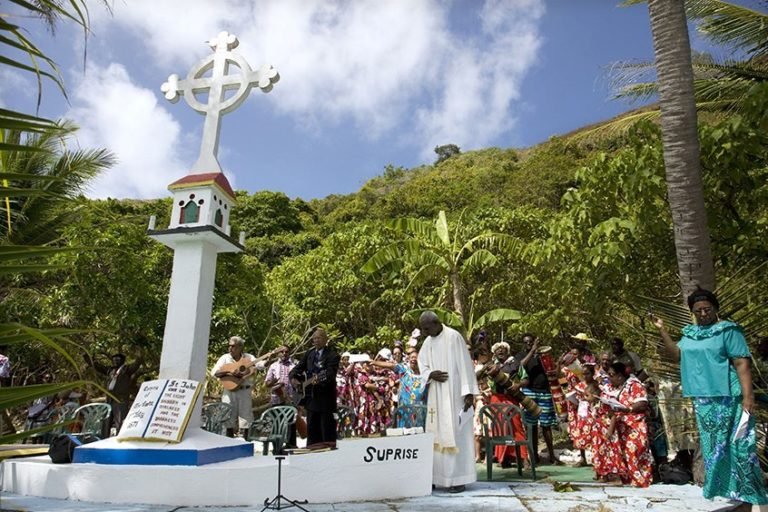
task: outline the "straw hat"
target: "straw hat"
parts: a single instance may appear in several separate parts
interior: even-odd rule
[[[572,337],[571,338],[582,341],[593,341],[595,340],[591,338],[585,333],[579,333],[575,335],[570,336]]]

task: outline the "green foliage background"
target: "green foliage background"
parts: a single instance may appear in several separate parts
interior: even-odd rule
[[[373,350],[406,336],[415,326],[409,310],[432,307],[453,308],[443,279],[426,279],[404,294],[416,268],[405,265],[399,273],[367,274],[360,269],[376,251],[403,238],[403,234],[386,226],[393,218],[414,217],[430,221],[444,209],[453,228],[459,216],[467,237],[493,232],[518,240],[520,250],[501,252],[491,270],[466,273],[467,289],[476,312],[508,307],[524,313],[520,321],[493,323],[488,330],[492,341],[533,330],[557,348],[564,348],[571,334],[585,332],[602,341],[615,334],[627,338],[630,347],[648,356],[656,352],[639,330],[646,312],[637,297],[646,296],[679,301],[671,223],[667,204],[659,128],[649,122],[638,123],[629,131],[592,147],[560,137],[526,150],[492,148],[453,155],[437,164],[408,169],[388,166],[357,193],[306,202],[277,192],[238,193],[239,205],[233,213],[233,231],[244,230],[249,235],[245,255],[224,255],[219,259],[211,336],[211,358],[223,351],[225,338],[236,333],[247,338],[249,351],[262,352],[284,342],[301,351],[308,330],[319,323],[330,327],[342,349]],[[97,329],[79,338],[99,354],[120,350],[156,369],[160,351],[172,258],[171,251],[145,237],[148,216],[159,215],[158,226],[168,222],[169,199],[149,201],[77,200],[78,215],[61,233],[63,243],[95,250],[58,254],[55,261],[66,269],[18,279],[0,302],[1,319],[35,326]],[[720,274],[728,277],[768,254],[768,153],[766,149],[768,88],[755,86],[741,112],[701,126],[700,132],[713,246]],[[750,278],[764,283],[767,277],[760,272]]]

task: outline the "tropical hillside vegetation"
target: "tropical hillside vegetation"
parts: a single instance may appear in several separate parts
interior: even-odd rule
[[[617,334],[647,359],[656,359],[656,339],[645,326],[648,308],[679,321],[685,280],[671,204],[664,121],[656,104],[527,148],[493,148],[463,152],[450,141],[436,149],[435,163],[409,169],[388,164],[356,193],[306,201],[273,191],[238,192],[238,204],[231,217],[232,229],[248,233],[245,254],[219,256],[211,336],[211,358],[224,351],[226,337],[237,333],[248,340],[247,351],[261,353],[284,342],[300,352],[312,326],[326,325],[343,349],[371,350],[409,336],[420,310],[432,308],[471,337],[484,328],[493,341],[531,331],[559,350],[581,331],[602,342]],[[48,257],[25,268],[9,258],[1,276],[0,323],[16,338],[27,332],[26,341],[4,347],[14,364],[14,384],[21,385],[43,371],[54,371],[61,381],[77,379],[85,364],[49,347],[71,343],[97,354],[124,351],[130,360],[142,360],[149,377],[158,368],[173,253],[145,235],[150,215],[158,215],[158,226],[167,225],[171,200],[91,200],[81,196],[89,180],[112,165],[107,151],[70,152],[63,142],[76,128],[67,123],[44,123],[34,129],[9,122],[0,127],[6,142],[0,148],[5,191],[0,243],[15,255],[25,247]],[[698,220],[708,233],[707,245],[726,312],[744,323],[751,335],[768,334],[766,258],[768,254],[768,92],[764,67],[768,36],[768,16],[719,1],[688,1],[688,14],[706,38],[736,50],[734,60],[720,62],[696,57],[693,93],[700,103],[698,124],[694,124],[706,216]],[[617,86],[617,95],[653,95],[656,81],[628,86],[626,79]]]

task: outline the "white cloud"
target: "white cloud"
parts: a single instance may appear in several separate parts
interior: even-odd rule
[[[437,98],[434,106],[421,108],[417,112],[417,130],[424,144],[421,155],[423,159],[433,158],[433,146],[449,143],[456,143],[463,149],[472,149],[484,146],[514,126],[515,122],[513,104],[519,97],[521,85],[526,73],[534,63],[541,42],[538,34],[537,23],[544,13],[544,5],[537,0],[521,0],[515,1],[487,0],[480,13],[482,32],[473,45],[457,44],[443,54],[444,88],[435,90]]]
[[[7,66],[2,66],[0,69],[0,107],[6,108],[17,108],[19,103],[30,104],[34,106],[37,100],[37,85],[34,81],[33,74],[19,71]]]
[[[117,64],[112,64],[105,68],[90,66],[81,82],[74,87],[72,108],[65,116],[75,121],[81,128],[77,133],[78,142],[84,147],[106,147],[117,155],[118,164],[107,171],[92,184],[88,195],[97,198],[112,197],[151,198],[167,196],[166,186],[187,173],[178,153],[184,142],[180,138],[180,126],[165,109],[158,105],[157,96],[151,91],[135,84],[124,67]]]
[[[487,0],[483,3],[395,0],[388,1],[372,0],[307,2],[296,0],[231,1],[187,0],[183,3],[138,0],[116,4],[113,18],[102,17],[93,25],[102,38],[114,24],[136,35],[149,53],[138,58],[184,77],[194,61],[211,51],[201,42],[224,29],[240,36],[240,51],[254,68],[269,62],[280,71],[282,80],[268,97],[256,93],[254,101],[267,101],[272,108],[292,117],[298,125],[318,134],[338,124],[353,124],[361,134],[373,139],[393,132],[418,149],[424,159],[432,159],[432,149],[436,144],[455,143],[466,149],[483,146],[512,129],[522,80],[535,61],[540,44],[538,23],[544,12],[543,0]],[[466,10],[459,15],[475,17],[476,30],[459,34],[451,25],[451,8]]]

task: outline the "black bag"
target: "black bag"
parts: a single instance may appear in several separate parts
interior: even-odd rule
[[[62,463],[71,463],[73,459],[74,451],[76,447],[93,442],[98,441],[98,437],[91,434],[59,434],[53,438],[50,444],[48,453],[52,462],[57,464]]]
[[[687,484],[692,481],[692,473],[688,470],[682,467],[670,464],[661,464],[659,467],[659,472],[660,480],[665,484],[673,484],[680,485]]]

